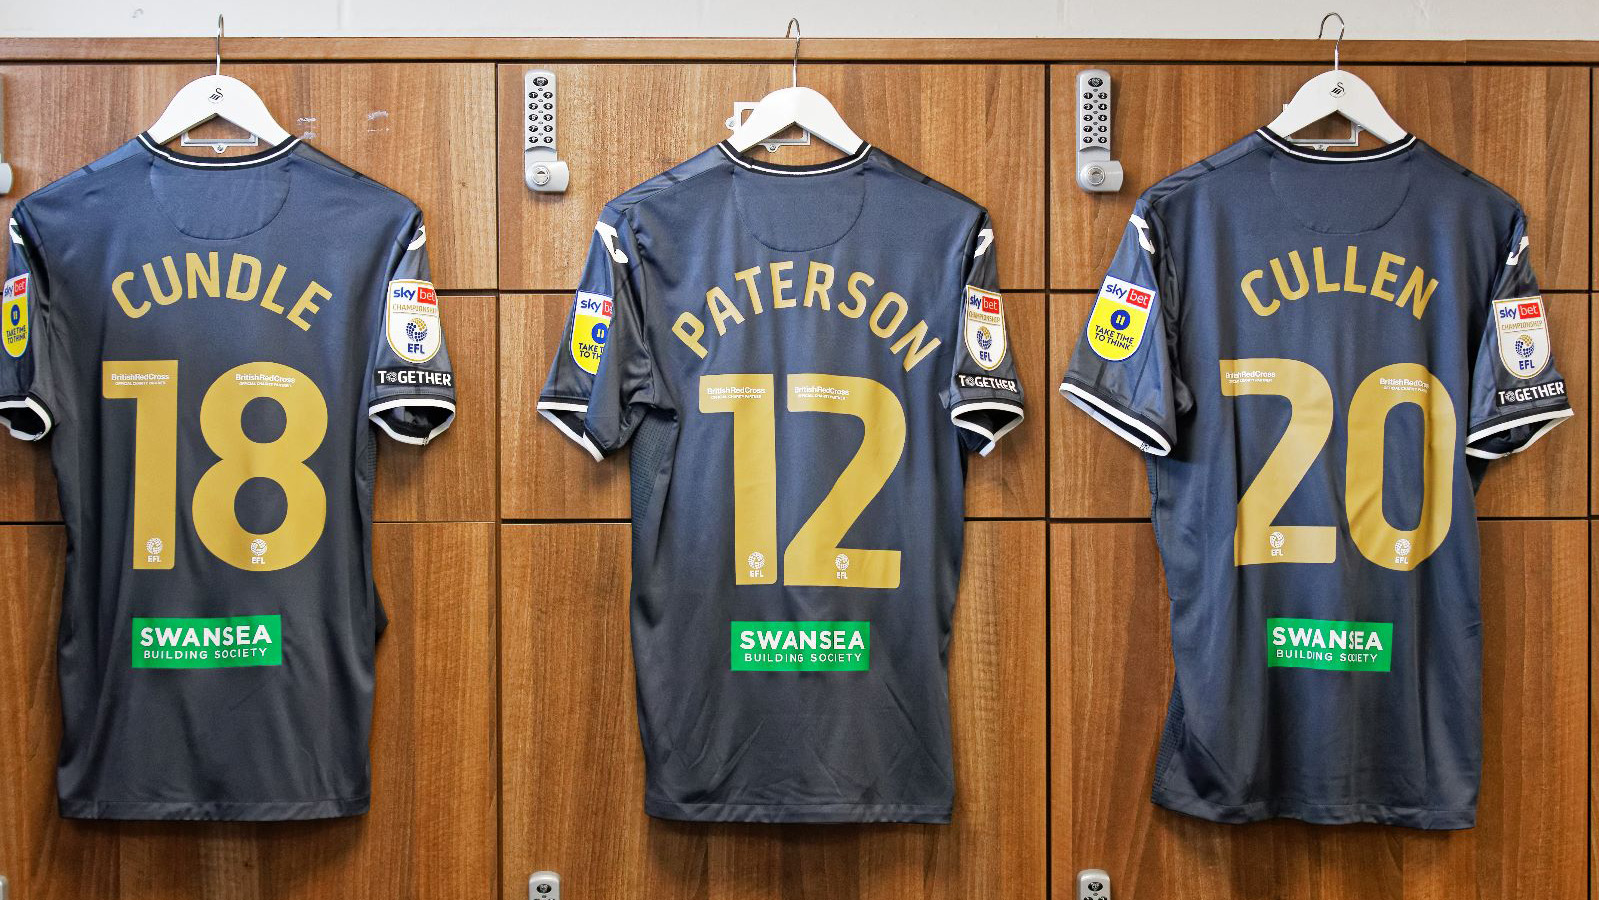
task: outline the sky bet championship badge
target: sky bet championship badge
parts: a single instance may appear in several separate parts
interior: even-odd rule
[[[441,340],[441,330],[436,292],[431,282],[411,279],[402,279],[389,282],[387,302],[387,336],[391,347],[400,358],[414,364],[426,363],[437,353]]]
[[[608,333],[613,312],[613,302],[611,298],[595,293],[579,291],[576,296],[575,314],[571,340],[571,351],[574,361],[585,371],[592,375],[597,373],[598,366],[608,338]]]
[[[1156,292],[1107,275],[1087,324],[1087,335],[1091,348],[1102,358],[1113,361],[1124,360],[1133,354],[1141,344],[1148,318],[1156,296]]]
[[[967,285],[966,290],[965,317],[965,337],[969,354],[978,365],[987,370],[993,370],[1003,361],[1006,350],[1006,335],[1001,294]]]
[[[20,357],[26,349],[29,335],[28,283],[31,276],[24,274],[12,278],[5,282],[3,290],[0,294],[0,336],[7,354],[12,357]]]
[[[1520,378],[1531,378],[1541,373],[1547,364],[1550,352],[1545,310],[1540,296],[1494,301],[1494,314],[1498,335],[1499,350],[1502,362],[1510,373]]]

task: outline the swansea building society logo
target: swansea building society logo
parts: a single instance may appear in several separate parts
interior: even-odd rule
[[[132,618],[132,668],[191,669],[282,665],[283,661],[281,619],[279,615],[253,615],[215,618]]]

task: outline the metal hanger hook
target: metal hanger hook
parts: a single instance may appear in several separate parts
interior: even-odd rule
[[[1336,18],[1340,27],[1339,33],[1335,39],[1334,56],[1334,64],[1333,68],[1336,72],[1340,67],[1339,51],[1346,28],[1345,20],[1338,12],[1330,12],[1323,17],[1318,28],[1317,40],[1322,40],[1328,19]]]
[[[222,56],[221,51],[221,44],[224,34],[224,16],[220,13],[217,18],[217,30],[215,38],[215,74],[219,76]]]
[[[797,87],[797,72],[800,43],[802,39],[800,24],[797,18],[791,18],[785,30],[784,38],[792,37],[794,42],[791,69],[791,86]]]

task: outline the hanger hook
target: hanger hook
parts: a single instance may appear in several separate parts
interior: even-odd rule
[[[221,44],[224,33],[224,16],[219,13],[217,20],[217,30],[215,38],[215,55],[216,75],[220,76],[221,57]]]
[[[1346,28],[1345,20],[1338,12],[1330,12],[1322,18],[1318,31],[1317,39],[1322,40],[1328,19],[1336,18],[1340,27],[1339,33],[1335,39],[1334,56],[1334,64],[1333,68],[1336,72],[1340,67],[1339,50]]]
[[[791,85],[797,88],[797,72],[800,43],[802,39],[800,24],[797,18],[791,18],[785,30],[785,39],[792,37],[794,42],[791,69]]]

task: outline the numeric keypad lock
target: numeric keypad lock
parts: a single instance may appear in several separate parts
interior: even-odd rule
[[[1090,68],[1079,73],[1076,82],[1077,110],[1076,114],[1077,134],[1076,148],[1077,182],[1087,192],[1113,192],[1121,189],[1123,177],[1122,165],[1110,157],[1113,107],[1111,77],[1107,70]]]
[[[524,180],[529,189],[536,192],[565,192],[569,181],[569,171],[567,163],[557,158],[557,80],[554,72],[546,69],[532,69],[525,72],[523,97],[524,115]]]

